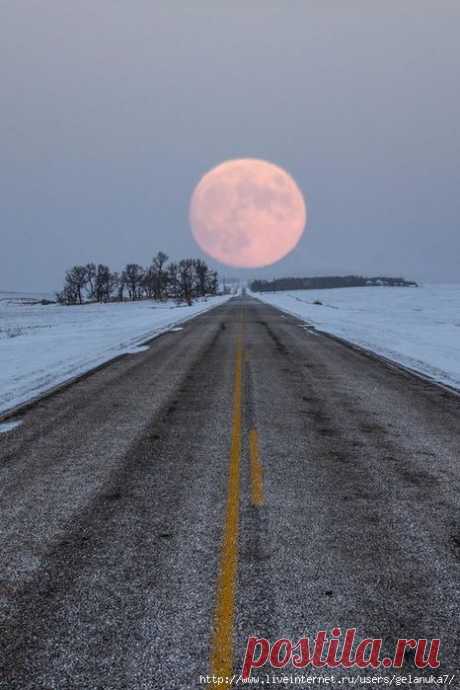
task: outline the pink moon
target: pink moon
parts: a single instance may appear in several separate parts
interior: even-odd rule
[[[226,161],[206,173],[196,187],[191,197],[189,217],[193,235],[199,246],[205,253],[224,264],[235,267],[252,268],[270,265],[281,259],[294,249],[303,234],[307,217],[306,207],[302,193],[291,176],[277,165],[259,159],[240,159]]]

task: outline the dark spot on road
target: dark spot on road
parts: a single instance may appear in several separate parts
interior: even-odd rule
[[[310,414],[312,418],[316,423],[326,425],[330,422],[330,418],[326,415],[320,410],[311,410]]]
[[[332,455],[332,457],[336,460],[340,462],[346,463],[349,462],[349,457],[342,453],[338,452],[333,452]]]
[[[380,520],[377,516],[373,515],[367,515],[365,519],[368,524],[376,525],[380,524]]]
[[[375,500],[378,496],[378,494],[371,492],[363,490],[361,490],[356,494],[356,498],[358,498],[371,501]]]
[[[108,501],[116,501],[121,499],[123,494],[119,491],[115,491],[117,492],[109,493],[104,495],[103,498]]]
[[[174,536],[170,533],[160,533],[159,536],[161,539],[165,539],[167,540],[172,538]]]
[[[384,429],[380,426],[376,424],[363,424],[361,425],[360,426],[360,431],[364,433],[376,433],[384,431]]]
[[[270,327],[267,322],[261,320],[260,324],[264,326],[268,334],[273,341],[277,349],[280,354],[287,355],[288,351],[284,344],[283,344],[278,336]]]
[[[417,487],[428,488],[432,488],[439,483],[437,479],[432,475],[427,472],[420,470],[411,471],[406,466],[402,466],[398,468],[399,476],[407,482]]]
[[[386,462],[398,462],[398,459],[395,457],[391,455],[387,455],[383,456],[382,460]]]
[[[326,590],[324,594],[325,594],[325,596],[329,597],[333,596],[333,591],[331,590]]]
[[[452,549],[455,555],[459,560],[460,558],[460,534],[453,534],[450,539],[452,547]]]
[[[318,430],[319,433],[324,436],[332,436],[336,434],[335,430],[329,427],[319,427]]]

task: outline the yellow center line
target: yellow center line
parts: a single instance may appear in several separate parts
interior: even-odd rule
[[[234,379],[232,428],[227,502],[225,524],[217,584],[216,603],[211,645],[210,669],[213,676],[230,677],[233,671],[234,653],[234,643],[233,636],[238,560],[240,481],[241,433],[242,417],[242,390],[244,351],[244,347],[241,336],[238,335]]]
[[[258,433],[256,429],[252,429],[249,434],[250,467],[251,475],[251,501],[254,506],[261,506],[264,502],[263,479],[263,473],[258,440]]]

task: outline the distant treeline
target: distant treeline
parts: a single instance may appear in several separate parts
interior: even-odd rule
[[[382,276],[374,277],[368,277],[351,275],[349,276],[328,276],[304,278],[291,277],[274,279],[270,281],[264,280],[255,280],[250,283],[250,289],[255,292],[294,290],[316,289],[371,286],[412,287],[416,287],[417,283],[413,281],[407,281],[399,277],[398,278]]]
[[[218,273],[209,269],[204,260],[187,258],[176,262],[167,263],[169,257],[162,252],[158,252],[148,267],[133,263],[127,264],[121,272],[112,272],[108,265],[91,263],[74,266],[66,272],[63,290],[55,295],[59,303],[68,305],[81,304],[85,302],[104,302],[149,299],[160,300],[171,298],[191,304],[194,297],[218,294]]]

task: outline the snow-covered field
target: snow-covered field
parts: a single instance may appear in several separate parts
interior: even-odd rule
[[[319,330],[334,334],[460,390],[460,284],[446,285],[429,285],[416,288],[372,287],[263,293],[254,293],[254,296],[298,317]],[[315,299],[323,304],[314,304]]]
[[[96,304],[68,307],[54,304],[45,306],[31,303],[37,299],[47,298],[52,299],[50,295],[30,295],[0,292],[0,413],[30,399],[63,382],[89,370],[123,353],[136,351],[140,343],[173,328],[177,324],[226,301],[228,297],[214,297],[204,301],[198,301],[191,306],[177,306],[173,303],[159,305],[149,301],[132,303]]]

